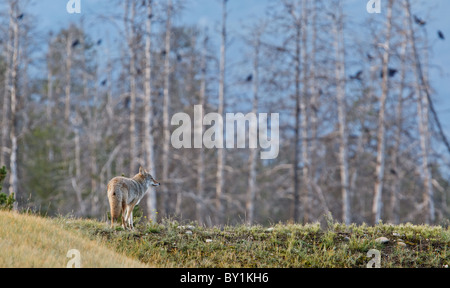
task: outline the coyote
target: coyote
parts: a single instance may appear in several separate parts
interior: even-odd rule
[[[119,217],[122,212],[122,227],[125,229],[129,228],[134,230],[133,221],[133,209],[142,199],[150,186],[160,186],[160,183],[155,180],[146,170],[141,167],[140,166],[139,173],[132,178],[116,177],[109,181],[107,187],[107,191],[111,212],[111,228],[114,228],[114,223]]]

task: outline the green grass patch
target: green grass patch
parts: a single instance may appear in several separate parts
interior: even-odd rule
[[[136,225],[135,231],[124,231],[120,229],[111,229],[107,224],[94,221],[61,219],[59,221],[65,229],[78,232],[115,250],[138,260],[158,267],[245,268],[257,267],[262,268],[289,268],[293,267],[330,268],[338,267],[345,268],[364,268],[371,259],[366,254],[371,249],[379,249],[381,256],[381,267],[427,267],[442,268],[450,264],[450,231],[444,228],[424,225],[420,226],[408,224],[396,226],[385,224],[373,226],[332,224],[326,231],[317,224],[300,225],[296,224],[278,224],[271,227],[253,226],[249,227],[245,225],[208,228],[193,224],[181,224],[177,221],[165,220],[160,224],[152,223]],[[381,244],[375,240],[380,237],[389,238],[389,243]],[[404,247],[397,243],[402,242]]]

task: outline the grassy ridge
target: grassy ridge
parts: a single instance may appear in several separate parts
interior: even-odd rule
[[[81,267],[87,268],[92,267],[146,267],[146,265],[114,251],[84,236],[62,228],[55,220],[10,212],[6,212],[0,211],[0,267],[18,268],[32,268],[36,267],[55,268],[65,268],[70,259],[67,256],[68,251],[72,249],[76,249],[80,251]]]
[[[68,250],[75,249],[81,251],[82,267],[148,267],[148,265],[159,267],[231,267],[235,268],[246,267],[365,267],[372,258],[366,255],[370,249],[379,249],[381,256],[381,267],[433,267],[438,268],[447,267],[450,263],[450,229],[430,226],[417,226],[408,224],[396,226],[381,224],[375,226],[357,225],[346,226],[338,223],[328,223],[326,230],[318,224],[301,225],[295,224],[278,224],[271,227],[254,226],[250,227],[244,225],[219,228],[208,228],[196,225],[181,225],[176,221],[166,220],[161,223],[149,223],[137,225],[135,231],[124,231],[120,228],[110,229],[109,224],[91,220],[64,218],[44,218],[0,211],[0,267],[65,267],[69,259],[66,256]],[[378,237],[386,237],[390,241],[384,244],[377,241]]]
[[[450,230],[441,227],[406,225],[397,226],[382,224],[372,227],[364,225],[353,225],[347,226],[336,223],[331,225],[324,231],[319,224],[304,225],[290,224],[279,224],[269,228],[260,226],[248,227],[244,225],[232,227],[216,228],[209,228],[193,225],[182,226],[178,222],[166,220],[162,224],[150,223],[143,225],[138,225],[135,231],[122,231],[119,227],[115,230],[110,229],[107,224],[93,221],[75,220],[64,223],[65,229],[76,230],[107,245],[118,252],[124,253],[144,263],[154,263],[159,267],[262,267],[366,267],[371,258],[366,255],[370,249],[379,249],[381,256],[381,267],[432,267],[441,268],[450,265]],[[390,241],[384,244],[377,242],[378,237],[386,237]]]

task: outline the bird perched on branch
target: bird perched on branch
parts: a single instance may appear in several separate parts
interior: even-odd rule
[[[77,39],[73,41],[71,47],[72,45],[72,49],[73,48],[79,45],[80,43],[81,42]]]
[[[360,71],[358,71],[355,75],[351,75],[350,78],[352,80],[362,80],[362,77],[361,79],[363,72],[361,69]]]
[[[388,76],[392,78],[393,77],[398,73],[398,70],[397,69],[389,68],[388,71]],[[383,78],[384,74],[382,70],[380,73],[380,78]]]
[[[438,33],[438,37],[443,40],[445,40],[445,37],[442,31],[439,30]]]
[[[422,19],[421,19],[415,15],[414,14],[414,19],[415,23],[421,26],[422,26],[426,25],[426,21],[425,21]]]

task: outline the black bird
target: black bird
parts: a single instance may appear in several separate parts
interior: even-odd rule
[[[249,74],[246,79],[246,82],[251,82],[253,79],[253,75],[251,74]]]
[[[73,40],[71,47],[72,45],[72,48],[77,46],[81,43],[80,42],[77,38],[74,42]]]
[[[374,57],[369,53],[367,53],[367,57],[369,61],[370,61],[374,60]]]
[[[445,40],[445,37],[442,31],[439,30],[438,33],[439,38],[443,40]]]
[[[398,73],[398,70],[397,69],[389,68],[388,71],[388,76],[392,78],[393,77]],[[382,70],[380,73],[380,78],[383,78],[384,75]]]
[[[362,80],[362,77],[361,79],[363,72],[361,69],[360,71],[358,71],[355,75],[351,75],[350,78],[352,80]]]
[[[398,70],[397,69],[393,69],[389,68],[388,71],[388,73],[389,77],[393,77],[397,74]]]
[[[101,83],[102,86],[105,86],[107,83],[107,79],[104,79]]]
[[[148,17],[148,19],[152,19],[153,18],[153,14],[149,14]]]
[[[131,108],[130,107],[130,100],[131,100],[129,96],[125,98],[124,101],[124,107],[127,109]]]
[[[22,20],[24,16],[23,12],[22,14],[21,14],[16,17],[18,20]]]
[[[395,169],[390,169],[390,173],[393,175],[397,175],[397,173]]]
[[[180,62],[182,61],[182,56],[181,55],[177,53],[177,61]]]
[[[423,20],[419,18],[415,15],[414,14],[414,19],[415,23],[421,26],[422,26],[426,25],[426,21]]]
[[[102,39],[100,39],[97,41],[97,45],[101,45],[102,43]]]

